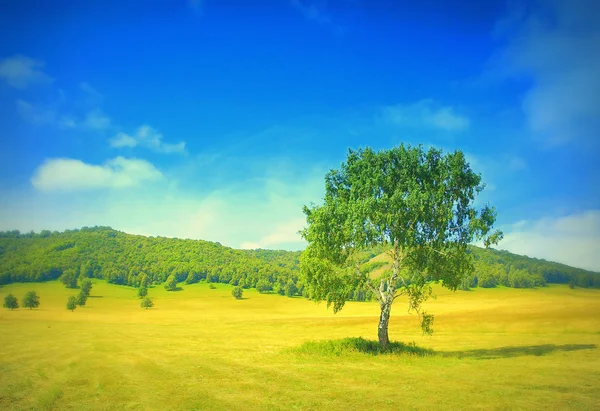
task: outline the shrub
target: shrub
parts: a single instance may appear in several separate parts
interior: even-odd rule
[[[81,292],[85,294],[87,298],[90,294],[92,286],[92,283],[90,279],[86,278],[87,279],[82,280],[81,285]]]

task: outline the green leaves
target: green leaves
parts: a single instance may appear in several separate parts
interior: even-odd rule
[[[301,273],[313,299],[325,301],[339,311],[355,288],[365,284],[378,293],[382,309],[393,301],[397,287],[409,297],[409,307],[418,311],[421,304],[428,296],[426,281],[442,281],[445,287],[455,290],[464,278],[474,270],[466,246],[473,240],[483,240],[486,246],[497,243],[502,237],[501,231],[491,232],[496,216],[495,208],[486,206],[479,210],[474,207],[475,196],[483,190],[481,176],[472,171],[461,150],[446,154],[440,149],[400,145],[389,150],[375,151],[369,148],[349,151],[346,160],[338,170],[331,170],[325,177],[325,204],[303,208],[307,218],[307,226],[301,233],[309,244],[301,259]],[[373,286],[371,279],[358,268],[357,255],[366,249],[380,245],[390,246],[394,262],[392,273],[379,279],[379,287]],[[421,314],[424,333],[429,333],[433,317]]]

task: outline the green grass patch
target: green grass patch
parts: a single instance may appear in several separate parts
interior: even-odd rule
[[[415,342],[407,344],[400,342],[391,341],[386,349],[382,350],[378,341],[370,340],[359,337],[357,338],[346,338],[335,340],[313,341],[307,341],[298,347],[288,350],[293,353],[308,355],[337,356],[342,356],[350,354],[385,355],[404,355],[423,356],[434,355],[434,350],[417,346]]]

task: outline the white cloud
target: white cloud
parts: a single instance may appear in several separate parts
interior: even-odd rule
[[[470,122],[469,118],[456,112],[456,109],[450,106],[441,106],[429,99],[425,99],[416,103],[408,105],[400,105],[390,106],[383,108],[382,113],[383,120],[392,124],[413,128],[428,128],[451,132],[458,132],[463,131],[469,128]]]
[[[0,61],[0,77],[4,79],[8,84],[16,88],[24,89],[34,84],[40,84],[49,83],[54,80],[41,70],[45,65],[43,61],[37,60],[21,55],[17,55],[12,57],[8,57]]]
[[[591,142],[597,140],[600,127],[600,75],[600,26],[597,19],[600,12],[600,3],[595,0],[547,0],[534,3],[534,8],[513,8],[507,17],[498,24],[496,34],[507,40],[507,45],[494,59],[497,73],[504,77],[527,78],[532,80],[532,85],[524,96],[522,105],[530,130],[550,145],[554,145],[575,140]]]
[[[72,191],[109,188],[127,188],[137,186],[143,183],[160,179],[163,175],[154,166],[145,160],[131,159],[117,157],[108,161],[103,165],[95,165],[87,164],[79,160],[63,158],[48,159],[37,169],[31,180],[33,186],[37,189],[43,191]]]
[[[557,218],[544,218],[534,221],[520,221],[505,230],[505,237],[497,247],[516,253],[563,263],[572,266],[600,272],[600,210],[588,210],[588,211]]]
[[[120,131],[115,137],[109,140],[110,145],[115,148],[130,147],[142,146],[151,149],[155,151],[169,154],[172,153],[186,153],[185,142],[180,142],[176,144],[165,143],[162,141],[163,135],[148,125],[143,125],[137,129],[135,135],[130,135]]]

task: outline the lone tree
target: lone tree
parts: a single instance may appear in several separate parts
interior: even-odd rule
[[[30,308],[28,309],[36,308],[38,307],[40,302],[38,301],[40,300],[35,291],[30,291],[25,294],[25,295],[22,300],[22,306],[25,308]]]
[[[243,290],[241,286],[237,286],[232,289],[232,296],[237,299],[241,299],[243,294]]]
[[[502,232],[492,230],[496,215],[494,208],[486,205],[478,209],[473,206],[475,196],[485,188],[480,175],[473,172],[461,151],[445,154],[439,149],[431,148],[426,151],[420,146],[400,145],[389,150],[375,151],[369,148],[349,151],[346,162],[342,163],[340,170],[332,170],[325,176],[326,192],[323,205],[304,207],[308,225],[300,234],[309,243],[301,258],[301,271],[310,298],[317,301],[325,300],[338,313],[356,289],[366,287],[372,291],[379,303],[381,311],[378,328],[379,346],[385,350],[389,344],[388,327],[392,304],[396,298],[405,295],[408,300],[408,309],[419,314],[423,333],[432,334],[433,316],[422,310],[421,305],[432,293],[430,283],[440,281],[449,289],[456,290],[463,278],[474,270],[466,245],[475,240],[482,240],[486,247],[501,240]],[[383,244],[392,263],[392,270],[378,278],[372,278],[360,269],[359,252]]]
[[[74,296],[70,296],[68,299],[66,307],[69,310],[74,311],[76,308],[78,304],[78,301],[76,297]]]
[[[11,294],[7,294],[9,295],[5,296],[4,304],[3,307],[12,310],[19,308],[19,304],[17,298]]]
[[[151,308],[154,305],[150,297],[145,297],[141,302],[141,307],[145,309]]]

